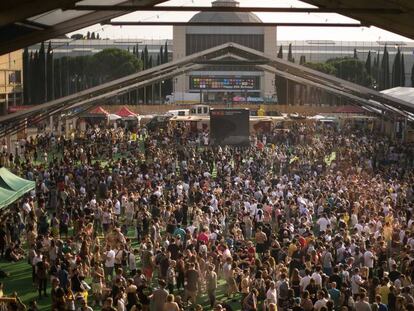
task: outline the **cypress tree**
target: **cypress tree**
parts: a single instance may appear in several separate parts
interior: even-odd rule
[[[98,41],[100,38],[100,37],[99,33],[97,33],[96,38]]]
[[[133,55],[136,55],[136,48],[137,47],[133,46],[133,52],[132,50]],[[129,48],[128,46],[128,50],[129,52]]]
[[[54,59],[53,62],[54,62],[53,67],[54,71],[53,69],[54,88],[54,98],[59,98],[62,96],[61,93],[61,74],[60,63],[60,59]]]
[[[23,103],[28,104],[30,104],[30,99],[29,92],[30,94],[30,89],[29,85],[31,80],[29,76],[30,57],[29,52],[27,46],[24,50],[23,55]]]
[[[46,70],[45,51],[44,42],[42,42],[39,51],[38,58],[38,66],[39,92],[39,102],[45,102],[46,98],[46,87],[47,89],[46,80]]]
[[[369,51],[366,61],[365,66],[366,72],[367,70],[368,75],[371,75],[371,52]]]
[[[353,58],[355,59],[358,59],[357,51],[355,47],[354,50]]]
[[[46,73],[47,93],[47,101],[54,99],[54,88],[53,84],[54,80],[53,69],[53,54],[52,50],[51,41],[49,41],[48,50],[47,48],[46,68],[47,68]]]
[[[414,87],[414,63],[411,70],[411,86]]]
[[[141,52],[141,58],[142,68],[143,70],[147,69],[146,66],[145,52],[143,49]]]
[[[387,48],[387,46],[385,45],[381,63],[380,72],[379,77],[380,75],[380,90],[388,89],[390,87],[389,62],[389,56]]]
[[[91,35],[91,39],[94,40],[96,39],[95,32],[92,32]]]
[[[169,62],[168,49],[167,41],[165,41],[164,50],[164,63],[165,63]]]
[[[293,63],[295,62],[295,58],[294,60],[292,50],[292,45],[290,42],[288,52],[288,61]]]
[[[283,48],[281,44],[277,55],[278,58],[283,59]]]
[[[86,38],[89,40],[90,38],[90,32],[88,30]]]
[[[39,95],[40,84],[40,80],[38,76],[39,70],[39,55],[37,50],[36,50],[33,56],[33,62],[32,79],[33,83],[32,94],[32,104],[37,104],[40,102]]]
[[[136,54],[135,54],[137,58],[140,58],[139,51],[139,45],[137,42],[136,47]]]
[[[300,58],[299,63],[300,65],[304,65],[306,63],[306,59],[305,55],[302,55]]]
[[[405,64],[404,53],[401,53],[401,84],[399,85],[404,86],[405,86]]]
[[[159,55],[160,60],[160,64],[163,64],[164,63],[164,59],[163,46],[160,46]]]
[[[147,46],[146,45],[144,49],[145,53],[146,69],[151,68],[151,64],[148,50]]]
[[[395,56],[393,65],[392,70],[392,81],[391,85],[392,87],[396,87],[401,85],[401,55],[399,47],[398,46],[398,50]]]

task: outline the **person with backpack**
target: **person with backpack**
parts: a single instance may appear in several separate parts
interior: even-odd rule
[[[289,285],[287,277],[285,273],[282,273],[279,280],[276,285],[277,289],[278,297],[278,305],[281,310],[285,310],[287,306],[289,297]]]

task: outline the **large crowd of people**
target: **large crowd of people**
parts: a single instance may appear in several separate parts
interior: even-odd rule
[[[131,133],[119,128],[92,127],[84,133],[67,138],[48,135],[33,137],[22,142],[16,156],[3,149],[0,162],[25,179],[36,180],[36,189],[15,206],[3,211],[0,232],[0,255],[9,261],[26,261],[31,268],[33,285],[38,294],[37,301],[51,298],[51,310],[156,311],[202,310],[359,311],[414,311],[414,213],[414,149],[411,145],[394,142],[376,133],[297,123],[287,129],[252,135],[250,147],[208,147],[208,133],[191,133],[186,127],[170,126],[150,132],[141,127],[131,141]],[[25,308],[37,311],[36,301],[31,301]],[[9,307],[18,310],[23,304],[13,303]],[[7,292],[7,278],[3,281]]]

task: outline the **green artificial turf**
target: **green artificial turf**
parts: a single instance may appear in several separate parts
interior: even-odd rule
[[[25,259],[15,263],[10,263],[0,259],[0,269],[10,274],[10,276],[1,280],[0,280],[4,285],[4,295],[9,296],[15,292],[17,293],[23,303],[28,306],[31,301],[36,300],[40,311],[51,311],[51,300],[50,296],[39,299],[37,289],[32,282],[32,269]],[[233,308],[236,311],[240,310],[240,294],[236,295],[233,300],[228,300],[225,296],[225,281],[219,278],[217,293],[217,302],[228,302]],[[204,310],[211,310],[207,294],[204,289],[199,295],[197,303],[201,304],[204,308]],[[135,233],[132,227],[128,232],[127,236],[131,239],[132,247],[137,249],[138,245],[134,237]],[[157,279],[153,277],[153,288],[157,287]],[[92,302],[92,294],[90,290],[89,295],[89,302]],[[50,281],[48,284],[47,293],[50,294]],[[93,309],[97,311],[101,309],[97,307]],[[138,266],[140,266],[139,257],[138,259]],[[90,284],[90,279],[87,279],[88,284]],[[183,292],[178,293],[183,297]]]

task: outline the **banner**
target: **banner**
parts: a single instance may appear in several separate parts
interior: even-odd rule
[[[213,166],[211,175],[213,179],[214,178],[217,178],[217,170],[215,162],[213,162]]]
[[[325,157],[324,162],[325,160],[326,165],[329,166],[331,165],[332,161],[336,160],[336,152],[332,152],[330,155],[326,156]]]
[[[291,164],[296,161],[300,159],[299,158],[298,156],[294,156],[294,157],[290,159],[289,164]]]

